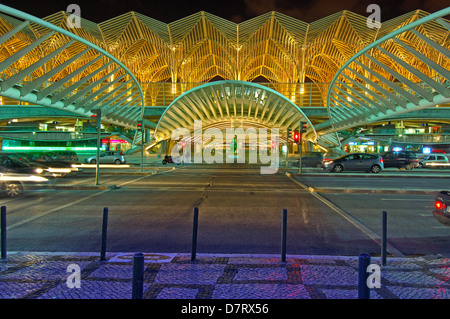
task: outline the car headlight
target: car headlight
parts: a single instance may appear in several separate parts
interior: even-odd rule
[[[36,168],[35,171],[38,175],[39,174],[43,173],[43,169],[41,168]]]
[[[325,161],[323,164],[324,166],[328,166],[332,163],[334,162],[332,161]]]

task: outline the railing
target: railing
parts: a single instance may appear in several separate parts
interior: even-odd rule
[[[364,135],[367,137],[369,136],[376,139],[388,141],[390,138],[392,142],[406,143],[416,143],[439,144],[450,144],[450,134],[438,133],[439,134],[433,133],[435,134],[425,133],[420,133],[416,134],[391,134],[393,135],[385,134],[368,134]]]
[[[258,83],[259,84],[268,87],[280,93],[300,107],[324,107],[325,95],[328,88],[328,83],[314,83],[310,82],[304,83]],[[184,93],[191,89],[206,83],[182,83],[160,82],[153,82],[151,83],[140,83],[144,96],[144,106],[169,106],[171,102]],[[5,97],[0,97],[0,105],[32,105],[32,104]],[[75,83],[69,82],[59,88],[58,92]],[[73,94],[85,88],[89,84],[85,84],[79,86]],[[43,83],[40,89],[44,89],[52,83],[50,82]],[[111,85],[107,90],[113,90],[121,84]],[[25,86],[31,81],[23,81],[21,85]],[[120,95],[122,89],[116,90]],[[100,85],[101,86],[109,83],[105,83]]]
[[[301,83],[280,83],[259,82],[256,83],[268,87],[280,93],[300,107],[326,107],[326,94],[329,84],[327,83],[315,83],[311,82]],[[144,96],[144,105],[147,107],[167,107],[178,97],[189,90],[206,83],[182,83],[160,82],[153,82],[151,83],[140,83]],[[0,105],[32,105],[32,104],[5,97],[0,97]],[[73,84],[71,81],[60,88],[60,90]],[[82,90],[87,84],[79,86],[78,90]],[[116,87],[113,85],[109,90],[112,90]],[[450,104],[443,104],[442,106],[450,106]],[[52,84],[51,83],[43,84],[43,86]],[[120,93],[120,89],[117,91]],[[23,84],[26,85],[25,81]]]
[[[42,130],[34,126],[0,126],[0,137],[4,138],[8,138],[26,140],[55,141],[79,140],[96,138],[97,135],[95,127],[89,128],[77,131],[68,131],[53,129]],[[125,137],[132,141],[134,133],[128,133],[123,130],[111,130],[102,130],[101,135],[103,136],[120,135]]]
[[[257,84],[270,88],[280,93],[300,107],[324,107],[324,100],[325,94],[328,88],[328,84],[324,83],[314,83],[310,82],[304,83],[277,83],[257,82]],[[145,105],[148,106],[167,106],[180,95],[195,87],[205,84],[206,83],[181,83],[159,82],[155,82],[153,83],[141,83],[141,86],[144,93]]]

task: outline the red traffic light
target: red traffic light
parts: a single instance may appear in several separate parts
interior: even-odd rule
[[[295,142],[299,142],[299,138],[300,136],[298,131],[295,131],[294,134],[294,140]]]

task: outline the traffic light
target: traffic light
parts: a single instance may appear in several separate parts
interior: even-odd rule
[[[101,109],[94,109],[90,111],[93,113],[90,118],[96,118],[96,125],[97,127],[101,127],[101,115],[102,117]]]
[[[305,122],[301,121],[300,124],[300,133],[305,133],[307,129],[307,124]]]
[[[299,131],[297,130],[295,130],[293,137],[294,135],[294,141],[295,143],[299,143],[300,137]]]

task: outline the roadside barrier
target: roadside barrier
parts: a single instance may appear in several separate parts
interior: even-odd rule
[[[136,253],[133,257],[133,265],[132,288],[132,299],[143,299],[143,294],[144,272],[144,255],[141,253]]]
[[[191,261],[195,261],[196,257],[197,245],[198,223],[198,207],[195,207],[194,209],[193,222],[192,241],[191,254]]]
[[[358,283],[358,299],[370,299],[370,290],[367,283],[368,275],[368,274],[367,270],[369,265],[370,265],[371,259],[370,255],[366,254],[361,254],[359,257]]]
[[[143,299],[144,268],[144,254],[140,253],[136,253],[133,257],[132,299]],[[367,269],[370,264],[371,258],[369,254],[361,254],[359,258],[358,283],[358,299],[370,299],[370,288],[367,282],[369,276]],[[1,206],[0,226],[1,234],[0,238],[1,242],[1,259],[7,259],[7,231],[6,206]],[[104,206],[103,212],[100,257],[100,261],[106,261],[106,248],[109,208]],[[287,242],[287,209],[282,209],[281,237],[281,262],[286,262]],[[194,207],[192,234],[191,260],[193,263],[196,259],[197,247],[198,227],[199,211],[198,207]],[[386,265],[387,228],[387,212],[383,210],[382,215],[381,262],[382,266]]]
[[[1,209],[1,214],[0,221],[1,227],[0,225],[1,231],[1,257],[2,259],[6,259],[7,257],[7,236],[6,231],[7,226],[6,215],[6,206],[2,206]]]
[[[386,264],[386,260],[387,250],[386,245],[387,247],[387,213],[388,212],[384,211],[382,213],[382,229],[381,248],[381,262],[384,267]]]
[[[102,231],[101,251],[100,254],[100,261],[105,261],[106,259],[106,251],[107,233],[108,217],[109,211],[108,207],[104,207],[103,212]]]
[[[283,209],[282,214],[282,218],[281,237],[281,260],[282,262],[286,262],[286,249],[287,229],[287,210],[285,209]]]

